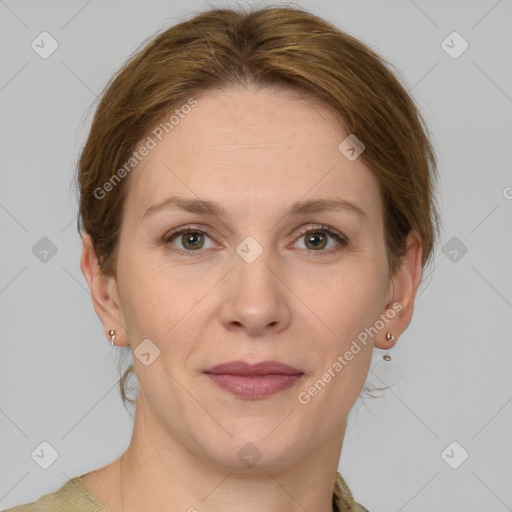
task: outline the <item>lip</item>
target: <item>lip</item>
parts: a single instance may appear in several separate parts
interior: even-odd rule
[[[225,390],[245,399],[262,399],[291,387],[298,383],[304,375],[301,371],[288,365],[275,361],[267,361],[251,365],[243,361],[234,361],[218,365],[206,371],[205,374],[219,386]]]
[[[285,364],[278,361],[265,361],[255,364],[251,364],[244,361],[232,361],[217,365],[214,367],[205,371],[205,373],[212,374],[224,374],[248,376],[259,376],[276,374],[283,375],[293,375],[302,374],[302,371]]]

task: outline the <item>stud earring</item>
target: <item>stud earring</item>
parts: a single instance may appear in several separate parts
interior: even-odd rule
[[[396,339],[392,332],[390,331],[388,331],[386,335],[386,337],[385,335],[387,341],[394,341]]]
[[[396,339],[392,332],[390,331],[388,331],[385,337],[388,342],[391,342],[395,340]],[[392,357],[387,354],[383,356],[383,359],[386,361],[390,361]]]
[[[114,346],[115,338],[116,338],[116,334],[115,330],[110,330],[108,334],[111,336],[111,341],[110,341],[112,346]]]

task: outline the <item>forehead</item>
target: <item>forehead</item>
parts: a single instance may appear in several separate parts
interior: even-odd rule
[[[359,158],[351,162],[339,151],[339,145],[347,136],[338,117],[321,103],[291,91],[267,90],[211,91],[196,97],[197,105],[190,109],[185,109],[173,120],[176,124],[159,140],[151,133],[155,145],[131,173],[127,203],[142,211],[171,195],[196,196],[213,200],[226,206],[236,208],[239,214],[248,214],[254,208],[274,206],[278,212],[286,205],[301,198],[305,199],[335,195],[356,202],[366,210],[375,210],[380,213],[380,197],[374,176]]]

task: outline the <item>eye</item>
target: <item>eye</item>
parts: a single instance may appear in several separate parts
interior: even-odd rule
[[[295,244],[304,237],[305,245],[299,248],[308,250],[314,252],[333,253],[350,244],[345,236],[328,226],[320,225],[310,225],[303,230],[296,238]],[[163,238],[164,243],[174,245],[176,251],[186,256],[194,256],[202,249],[209,249],[215,247],[215,242],[203,231],[192,226],[184,226],[170,231]],[[334,242],[328,248],[329,238]],[[210,244],[206,243],[209,239]]]
[[[166,234],[164,238],[164,243],[171,243],[176,239],[181,245],[177,245],[177,249],[182,252],[193,252],[205,248],[212,248],[214,245],[210,238],[205,232],[189,226],[178,228]],[[205,239],[209,239],[212,243],[205,246]]]
[[[304,247],[299,247],[301,248],[319,252],[325,252],[329,253],[334,252],[340,249],[339,246],[344,247],[348,246],[348,241],[346,237],[328,226],[320,225],[312,225],[303,230],[296,239],[297,243],[304,237]],[[328,247],[327,248],[329,236],[335,243]]]

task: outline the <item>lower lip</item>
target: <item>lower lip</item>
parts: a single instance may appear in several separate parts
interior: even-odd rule
[[[205,374],[218,385],[224,389],[240,397],[247,399],[262,399],[295,385],[303,376],[302,374],[288,375],[276,374],[260,376],[246,376],[226,374]]]

